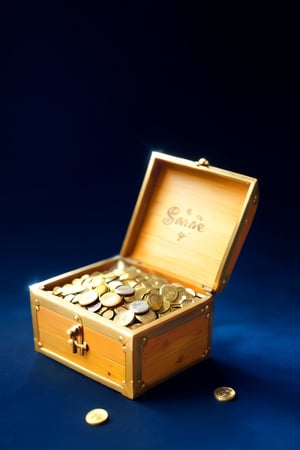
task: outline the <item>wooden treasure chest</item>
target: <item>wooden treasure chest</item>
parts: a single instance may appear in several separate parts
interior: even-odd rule
[[[152,152],[132,217],[119,254],[30,286],[30,294],[35,350],[119,392],[130,399],[136,398],[154,386],[209,357],[211,348],[214,296],[224,288],[228,281],[255,214],[258,201],[258,181],[254,178],[210,166],[207,160],[192,161],[157,152]]]

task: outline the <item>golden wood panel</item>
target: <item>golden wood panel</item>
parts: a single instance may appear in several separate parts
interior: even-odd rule
[[[125,356],[121,343],[116,341],[90,329],[84,327],[84,340],[88,343],[89,349],[83,356],[79,351],[76,354],[72,353],[72,347],[68,342],[67,330],[75,323],[61,315],[47,309],[41,306],[37,313],[37,317],[39,330],[39,338],[42,346],[55,353],[114,382],[121,384],[125,377]]]
[[[254,215],[252,211],[256,209],[258,197],[257,180],[253,178],[212,167],[201,167],[190,161],[153,152],[152,156],[121,251],[121,256],[127,256],[159,271],[167,276],[175,276],[186,285],[202,284],[216,292],[223,289],[228,280]]]
[[[206,351],[209,345],[209,333],[210,319],[207,319],[205,315],[202,315],[181,326],[179,326],[155,337],[146,342],[142,355],[142,380],[148,384],[156,383],[157,381],[168,377],[172,374],[180,371],[207,356]]]

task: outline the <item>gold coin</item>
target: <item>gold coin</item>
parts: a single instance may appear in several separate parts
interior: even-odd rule
[[[86,422],[90,425],[98,425],[104,422],[108,419],[108,412],[104,409],[100,408],[96,408],[88,412],[85,417]]]
[[[112,280],[111,282],[107,283],[109,287],[110,290],[115,290],[120,286],[122,286],[122,282],[119,280]]]
[[[129,267],[127,267],[125,272],[120,275],[120,280],[122,281],[129,278],[132,279],[136,278],[136,277],[139,272],[139,270],[133,266]]]
[[[214,395],[215,399],[221,402],[224,402],[229,401],[234,399],[236,395],[236,393],[234,389],[230,387],[228,387],[222,386],[224,387],[219,387],[214,390]]]
[[[157,314],[158,317],[161,318],[159,317],[164,317],[173,312],[174,311],[178,310],[178,308],[174,307],[176,308],[171,307],[170,308],[164,311],[159,311]]]
[[[162,307],[159,311],[158,310],[159,314],[163,314],[170,310],[171,305],[169,301],[164,299],[163,298],[163,303]]]
[[[80,286],[73,285],[69,283],[70,284],[65,284],[62,288],[60,295],[64,296],[64,297],[70,294],[76,294],[83,291],[85,289],[84,286],[78,285]],[[78,287],[78,291],[77,289]]]
[[[159,311],[163,306],[163,299],[161,295],[153,292],[150,292],[147,297],[147,303],[148,303],[150,308],[154,311]]]
[[[111,320],[113,319],[115,314],[113,309],[108,309],[102,313],[101,312],[101,316],[107,319]]]
[[[135,317],[135,313],[131,310],[125,310],[120,312],[114,317],[114,321],[119,325],[124,326],[129,326],[134,321]]]
[[[98,293],[93,290],[87,290],[89,291],[85,291],[80,294],[78,294],[78,301],[81,306],[85,306],[90,305],[95,302],[98,298]]]
[[[176,287],[173,285],[169,284],[165,284],[160,287],[160,293],[163,297],[165,299],[170,302],[175,301],[178,295],[178,291]]]
[[[92,288],[94,288],[98,286],[103,283],[103,279],[104,280],[102,275],[100,274],[93,276],[91,280],[91,284]]]
[[[63,288],[60,286],[55,286],[52,291],[52,294],[57,296],[62,295],[63,291]]]
[[[154,321],[157,317],[156,313],[153,310],[149,309],[146,313],[140,314],[136,314],[135,316],[138,321],[144,324],[150,323],[150,322]]]
[[[92,279],[93,278],[89,277],[87,278],[82,281],[82,285],[86,288],[88,289],[92,289],[93,285],[92,287]]]
[[[66,296],[71,294],[74,295],[84,291],[85,289],[85,287],[81,285],[72,284],[68,284],[68,285],[63,286],[61,295]]]
[[[133,279],[126,279],[125,281],[124,279],[122,283],[125,285],[126,285],[130,286],[134,288],[137,284],[137,282]]]
[[[137,287],[139,288],[135,288],[135,292],[134,296],[127,298],[124,299],[128,302],[130,302],[136,300],[140,300],[144,299],[145,293],[146,295],[149,291],[149,288],[143,287]]]
[[[104,279],[106,283],[108,283],[114,280],[118,277],[116,273],[113,271],[108,273],[107,273],[104,275]]]
[[[129,326],[130,329],[134,329],[133,330],[138,328],[142,326],[144,324],[136,322]]]
[[[75,295],[71,294],[69,294],[65,296],[64,299],[65,300],[68,302],[72,302],[74,299]]]
[[[121,303],[121,305],[114,307],[113,310],[115,314],[119,314],[121,312],[126,311],[129,309],[127,308],[123,305]]]
[[[102,315],[104,312],[108,310],[108,307],[104,306],[102,306],[100,310],[99,309],[98,314]]]
[[[106,283],[102,283],[98,285],[92,289],[97,292],[99,296],[99,297],[103,295],[104,293],[109,292],[110,288],[109,287]]]
[[[122,301],[122,297],[116,293],[112,291],[111,291],[104,294],[100,297],[100,302],[101,300],[102,305],[109,307],[113,307],[119,305]]]

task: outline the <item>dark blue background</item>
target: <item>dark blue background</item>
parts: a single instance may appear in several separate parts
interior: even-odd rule
[[[37,449],[125,448],[162,449],[298,449],[300,444],[299,281],[298,195],[299,111],[298,27],[295,10],[288,4],[169,1],[113,1],[107,2],[11,2],[0,9],[0,134],[1,163],[0,191],[1,311],[0,446],[2,450]],[[256,218],[227,288],[216,298],[212,358],[150,391],[142,398],[132,401],[34,352],[28,290],[30,284],[119,253],[152,148],[194,160],[204,155],[214,165],[259,178],[261,198]],[[109,411],[110,421],[101,427],[88,427],[84,421],[85,412],[95,407],[104,407]],[[223,384],[233,386],[239,394],[234,402],[223,404],[213,399],[213,388]]]

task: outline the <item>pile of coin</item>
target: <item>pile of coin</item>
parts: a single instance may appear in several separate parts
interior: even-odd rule
[[[55,286],[50,292],[54,295],[86,309],[91,312],[96,313],[107,319],[115,321],[119,325],[134,328],[150,322],[188,304],[192,303],[205,296],[179,284],[169,282],[166,278],[146,272],[132,265],[119,261],[107,271],[87,273],[61,286]]]

